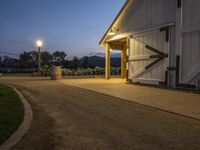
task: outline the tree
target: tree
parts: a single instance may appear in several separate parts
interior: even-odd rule
[[[18,60],[14,58],[11,58],[7,56],[3,56],[3,58],[1,58],[1,61],[2,67],[9,68],[13,68],[17,67],[17,64]]]
[[[33,57],[33,53],[34,55],[33,51],[31,52],[24,52],[20,54],[19,59],[19,67],[22,68],[33,68],[37,65],[34,63],[36,63]]]
[[[64,65],[65,61],[65,59],[67,55],[65,52],[61,51],[57,51],[53,53],[53,61],[55,65]]]
[[[24,52],[20,54],[19,59],[19,67],[22,68],[36,68],[38,64],[38,52],[36,51],[32,51],[28,52]],[[51,65],[53,60],[53,57],[51,53],[50,55],[50,53],[46,51],[42,51],[41,54],[41,60],[42,66],[47,65]]]
[[[78,57],[75,56],[75,58],[74,56],[71,64],[72,65],[71,68],[73,69],[77,69],[79,64],[79,60]]]
[[[81,66],[82,67],[85,69],[87,69],[89,66],[89,58],[87,56],[83,58],[83,62]]]
[[[0,66],[1,68],[3,64],[2,60],[3,60],[1,55],[0,57]]]
[[[32,58],[32,63],[36,65],[37,65],[38,61],[38,52],[36,51],[31,51],[30,54]]]
[[[53,58],[52,53],[51,55],[48,51],[45,51],[41,52],[41,58],[42,66],[47,65],[47,66],[51,65],[53,61]]]

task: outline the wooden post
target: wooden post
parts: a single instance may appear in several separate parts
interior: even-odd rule
[[[130,82],[129,77],[130,64],[129,60],[130,54],[130,39],[133,37],[131,36],[130,35],[127,39],[126,46],[126,81]]]
[[[126,47],[125,45],[121,52],[121,78],[125,78],[126,76]]]
[[[105,63],[105,79],[110,79],[110,47],[109,43],[106,43],[106,50]]]

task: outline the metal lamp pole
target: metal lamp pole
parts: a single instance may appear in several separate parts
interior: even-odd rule
[[[36,43],[38,47],[38,72],[40,72],[41,64],[41,48],[43,44],[43,42],[39,40],[36,42]]]
[[[41,64],[41,47],[39,45],[38,50],[38,72],[40,72]]]

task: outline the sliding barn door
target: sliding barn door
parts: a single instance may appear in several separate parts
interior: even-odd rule
[[[168,75],[167,69],[169,65],[169,60],[168,56],[170,45],[170,28],[168,27],[162,27],[164,28],[159,28],[151,31],[138,34],[134,35],[134,36],[129,42],[129,54],[128,63],[129,77],[132,81],[133,82],[137,82],[147,84],[157,84],[155,85],[163,84],[167,85],[167,81]]]
[[[177,21],[179,21],[179,29],[177,38],[177,42],[180,37],[180,41],[176,44],[180,44],[179,51],[180,49],[179,57],[180,55],[180,65],[179,82],[185,84],[194,84],[198,82],[200,82],[200,0],[178,0],[178,4],[177,6],[178,8]]]

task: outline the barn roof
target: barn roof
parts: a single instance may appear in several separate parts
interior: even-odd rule
[[[101,45],[102,46],[104,42],[104,41],[106,38],[109,32],[112,28],[115,23],[124,11],[127,6],[131,0],[127,0],[121,9],[118,14],[115,18],[114,20],[104,35],[99,43],[99,45]]]

